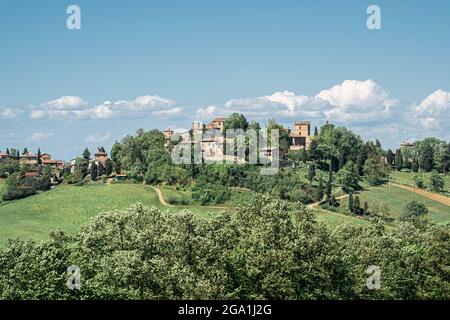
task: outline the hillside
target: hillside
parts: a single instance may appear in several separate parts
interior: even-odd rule
[[[161,209],[176,211],[188,209],[198,216],[207,217],[213,212],[223,207],[233,212],[238,203],[245,200],[247,196],[244,191],[234,192],[231,201],[220,206],[201,206],[190,203],[185,205],[165,206],[161,204],[155,191],[149,186],[138,184],[112,184],[106,185],[99,184],[83,186],[63,185],[57,187],[50,191],[12,202],[0,204],[0,246],[6,245],[8,239],[18,238],[23,239],[43,240],[47,239],[50,231],[55,230],[61,230],[68,233],[74,233],[90,219],[99,213],[128,207],[133,204],[139,202],[145,205],[153,205]],[[322,212],[317,212],[318,219],[333,228],[342,223],[354,223],[367,226],[368,222],[354,217]],[[186,197],[190,194],[165,187],[163,193],[166,200],[170,196]]]

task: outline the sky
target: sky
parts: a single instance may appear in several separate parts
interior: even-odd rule
[[[295,1],[281,0],[164,1],[48,0],[0,0],[0,150],[13,147],[51,153],[53,157],[68,160],[80,154],[86,146],[93,150],[98,146],[110,148],[113,143],[138,129],[188,129],[193,120],[210,121],[215,117],[240,112],[263,125],[270,117],[291,128],[294,122],[308,120],[318,128],[327,121],[350,128],[366,139],[379,139],[386,148],[396,148],[402,141],[413,141],[430,135],[450,141],[450,1],[398,0],[394,1],[336,0]],[[77,5],[81,11],[81,30],[68,30],[66,22],[70,15],[66,12],[68,5]],[[369,30],[366,23],[369,16],[366,9],[373,4],[378,5],[381,13],[381,30]]]

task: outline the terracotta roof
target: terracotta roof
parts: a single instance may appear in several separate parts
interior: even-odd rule
[[[228,118],[224,117],[215,117],[217,118],[213,119],[213,122],[221,122],[226,120]]]
[[[22,155],[21,154],[20,158],[37,158],[37,155],[34,154],[30,152],[27,153]]]
[[[55,164],[58,162],[55,160],[50,159],[46,159],[41,162],[44,164]]]
[[[38,172],[26,172],[25,175],[27,177],[36,177],[40,175]]]

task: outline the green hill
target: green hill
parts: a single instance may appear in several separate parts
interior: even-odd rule
[[[91,218],[99,213],[116,209],[122,209],[139,202],[145,205],[152,205],[164,210],[175,211],[187,209],[198,215],[205,217],[221,208],[195,205],[188,205],[169,207],[161,204],[155,191],[149,186],[138,184],[97,184],[84,186],[64,185],[59,186],[47,192],[41,193],[31,197],[11,202],[0,203],[0,246],[6,245],[8,239],[18,238],[23,239],[43,240],[47,239],[50,231],[55,230],[61,230],[70,234],[75,232]],[[361,221],[355,218],[339,215],[333,215],[318,212],[318,219],[333,228],[342,223],[355,223],[364,225],[367,221]],[[240,201],[245,200],[245,195],[235,192],[230,203],[223,204],[234,212],[233,205],[237,205]],[[166,199],[170,194],[183,195],[183,192],[171,192],[166,188],[162,188]],[[3,186],[0,181],[0,191]]]

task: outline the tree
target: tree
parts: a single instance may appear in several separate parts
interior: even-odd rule
[[[411,166],[411,170],[414,172],[418,172],[419,170],[419,165],[416,159],[413,159]]]
[[[244,115],[237,113],[232,113],[224,122],[224,131],[226,134],[226,130],[231,129],[235,130],[236,129],[240,129],[247,130],[248,124],[247,120]]]
[[[353,206],[353,213],[358,214],[358,215],[361,214],[361,209],[360,200],[359,196],[355,196]]]
[[[326,202],[329,203],[331,202],[332,198],[332,189],[333,175],[332,166],[330,162],[329,167],[328,180],[327,182],[325,194],[326,194]]]
[[[323,177],[321,173],[319,176],[319,187],[318,185],[319,192],[318,199],[319,197],[320,201],[323,199],[324,193]]]
[[[88,174],[89,168],[89,160],[84,159],[84,158],[79,157],[77,158],[76,158],[74,166],[75,168],[75,172],[77,172],[81,178],[83,178]]]
[[[418,173],[413,176],[413,179],[415,183],[418,188],[424,188],[424,178],[422,173]]]
[[[359,184],[360,179],[359,174],[355,165],[353,161],[349,161],[336,175],[336,180],[337,182],[345,192],[350,193],[348,192],[358,190],[361,188]]]
[[[97,164],[98,170],[98,176],[101,177],[104,175],[105,175],[106,172],[105,167],[102,162],[98,162],[98,166]]]
[[[350,212],[353,212],[354,202],[353,198],[353,194],[354,193],[350,192],[348,200],[348,207]]]
[[[364,166],[364,175],[367,181],[373,186],[381,184],[383,180],[387,175],[389,168],[387,168],[385,164],[380,161],[380,159],[373,158],[369,158],[366,162]]]
[[[121,172],[121,166],[120,162],[115,162],[114,165],[114,170],[116,174],[120,174]]]
[[[386,156],[387,161],[388,165],[393,166],[395,162],[395,156],[392,150],[390,149],[388,149]]]
[[[443,176],[440,175],[437,171],[433,171],[430,177],[430,182],[429,186],[431,190],[437,192],[441,192],[443,191],[445,186],[445,182]]]
[[[434,149],[431,140],[427,139],[426,138],[423,142],[421,153],[421,165],[422,169],[428,172],[434,169]]]
[[[364,207],[363,214],[366,215],[368,214],[368,203],[366,200],[364,203]]]
[[[98,173],[98,167],[96,163],[94,162],[93,162],[90,167],[90,172],[91,180],[95,181],[97,179]]]
[[[109,159],[108,158],[105,162],[105,172],[107,176],[110,176],[112,174],[113,170],[113,164],[111,160]]]
[[[423,203],[415,200],[410,202],[405,206],[404,210],[400,216],[400,220],[413,220],[422,217],[426,216],[428,214],[428,210]]]
[[[82,158],[87,161],[89,161],[91,156],[91,154],[87,147],[86,147],[84,151],[83,150]]]
[[[310,183],[310,185],[311,185],[316,173],[315,166],[315,164],[314,163],[310,163],[310,165],[308,167],[308,179]]]
[[[318,133],[318,129],[316,125],[314,128],[314,136],[318,136],[319,132]]]
[[[25,147],[22,153],[22,155],[24,155],[28,153],[29,153],[28,149]]]
[[[402,153],[400,149],[399,148],[396,152],[395,159],[395,167],[399,172],[403,167],[403,157]]]
[[[41,163],[42,165],[41,152],[40,147],[39,149],[38,147],[37,158],[39,166]]]
[[[313,138],[311,141],[311,142],[308,149],[309,159],[313,161],[318,161],[321,159],[321,155],[318,149],[318,144],[317,140]]]

